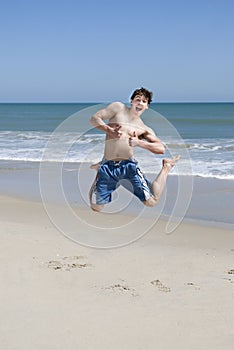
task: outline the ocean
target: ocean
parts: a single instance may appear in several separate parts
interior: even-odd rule
[[[162,158],[178,154],[183,154],[176,174],[219,179],[234,180],[234,103],[153,103],[148,111],[143,115],[143,119],[155,132],[165,145],[167,151],[165,155],[153,155],[142,149],[135,149],[135,156],[146,173],[154,173],[160,169]],[[25,163],[37,163],[43,160],[44,152],[52,136],[57,138],[56,151],[50,153],[50,161],[65,161],[69,163],[81,162],[85,163],[96,162],[101,159],[104,146],[104,134],[93,128],[89,123],[89,117],[97,110],[104,106],[96,103],[0,103],[0,168],[10,168],[12,164],[21,166]],[[66,158],[60,151],[67,144]]]

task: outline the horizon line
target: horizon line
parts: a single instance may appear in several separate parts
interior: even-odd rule
[[[114,101],[98,101],[100,102],[94,101],[0,101],[0,104],[5,104],[9,103],[16,104],[23,104],[30,103],[34,104],[38,103],[49,104],[79,104],[83,103],[96,104],[109,104],[113,102]],[[205,101],[201,101],[197,100],[195,101],[163,101],[151,102],[151,106],[153,104],[173,103],[234,103],[234,101],[223,100],[215,101],[209,100]],[[130,102],[128,101],[124,101],[126,102],[120,101],[126,104]],[[115,100],[118,101],[118,99]]]

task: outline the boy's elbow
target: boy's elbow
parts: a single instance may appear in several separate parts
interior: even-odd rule
[[[166,151],[164,146],[162,145],[160,145],[159,149],[158,147],[158,152],[156,153],[161,154],[165,154]]]
[[[95,117],[93,116],[89,119],[89,123],[94,126],[96,125],[95,121]]]
[[[160,148],[162,147],[157,147],[157,149],[150,150],[153,152],[151,153],[160,154],[165,154],[165,148],[164,147]]]
[[[154,143],[153,150],[154,148],[153,153],[160,154],[165,154],[166,150],[163,144],[163,143],[158,140]]]

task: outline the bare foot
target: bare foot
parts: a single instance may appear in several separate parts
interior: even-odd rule
[[[99,212],[103,209],[104,205],[100,205],[92,203],[91,205],[91,209],[95,212]]]
[[[93,164],[90,166],[90,169],[93,169],[97,171],[100,165],[100,162]]]
[[[163,159],[163,166],[166,167],[170,167],[170,169],[173,167],[180,158],[180,155],[178,155],[176,156],[171,159]]]

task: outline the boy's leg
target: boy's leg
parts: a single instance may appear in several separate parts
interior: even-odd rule
[[[180,156],[176,156],[171,159],[164,159],[163,162],[162,168],[159,174],[152,184],[152,188],[153,196],[148,199],[148,200],[144,202],[145,205],[151,207],[156,205],[159,201],[162,193],[165,187],[167,177],[170,171],[176,163],[180,158]]]
[[[103,209],[104,205],[110,202],[111,198],[111,193],[115,190],[118,185],[113,179],[106,184],[106,180],[105,179],[104,184],[106,188],[106,192],[100,194],[100,192],[98,198],[101,195],[102,202],[104,198],[104,204],[97,204],[93,202],[93,196],[96,189],[98,178],[98,172],[101,162],[89,166],[91,167],[90,168],[95,170],[97,171],[96,176],[93,182],[89,191],[89,198],[91,209],[94,211],[99,212]],[[110,187],[110,183],[112,184],[112,188]],[[99,186],[100,184],[100,178],[99,180]],[[103,195],[104,193],[104,197],[103,199]]]
[[[103,209],[104,205],[100,204],[91,203],[91,209],[96,212],[99,212]]]
[[[91,208],[93,211],[97,211],[98,212],[102,210],[103,209],[103,205],[97,204],[96,205],[93,201],[93,196],[96,185],[97,177],[97,173],[96,176],[93,182],[89,191],[89,199]],[[92,169],[98,170],[99,163],[97,164],[95,164],[93,168],[93,166],[89,167]]]

